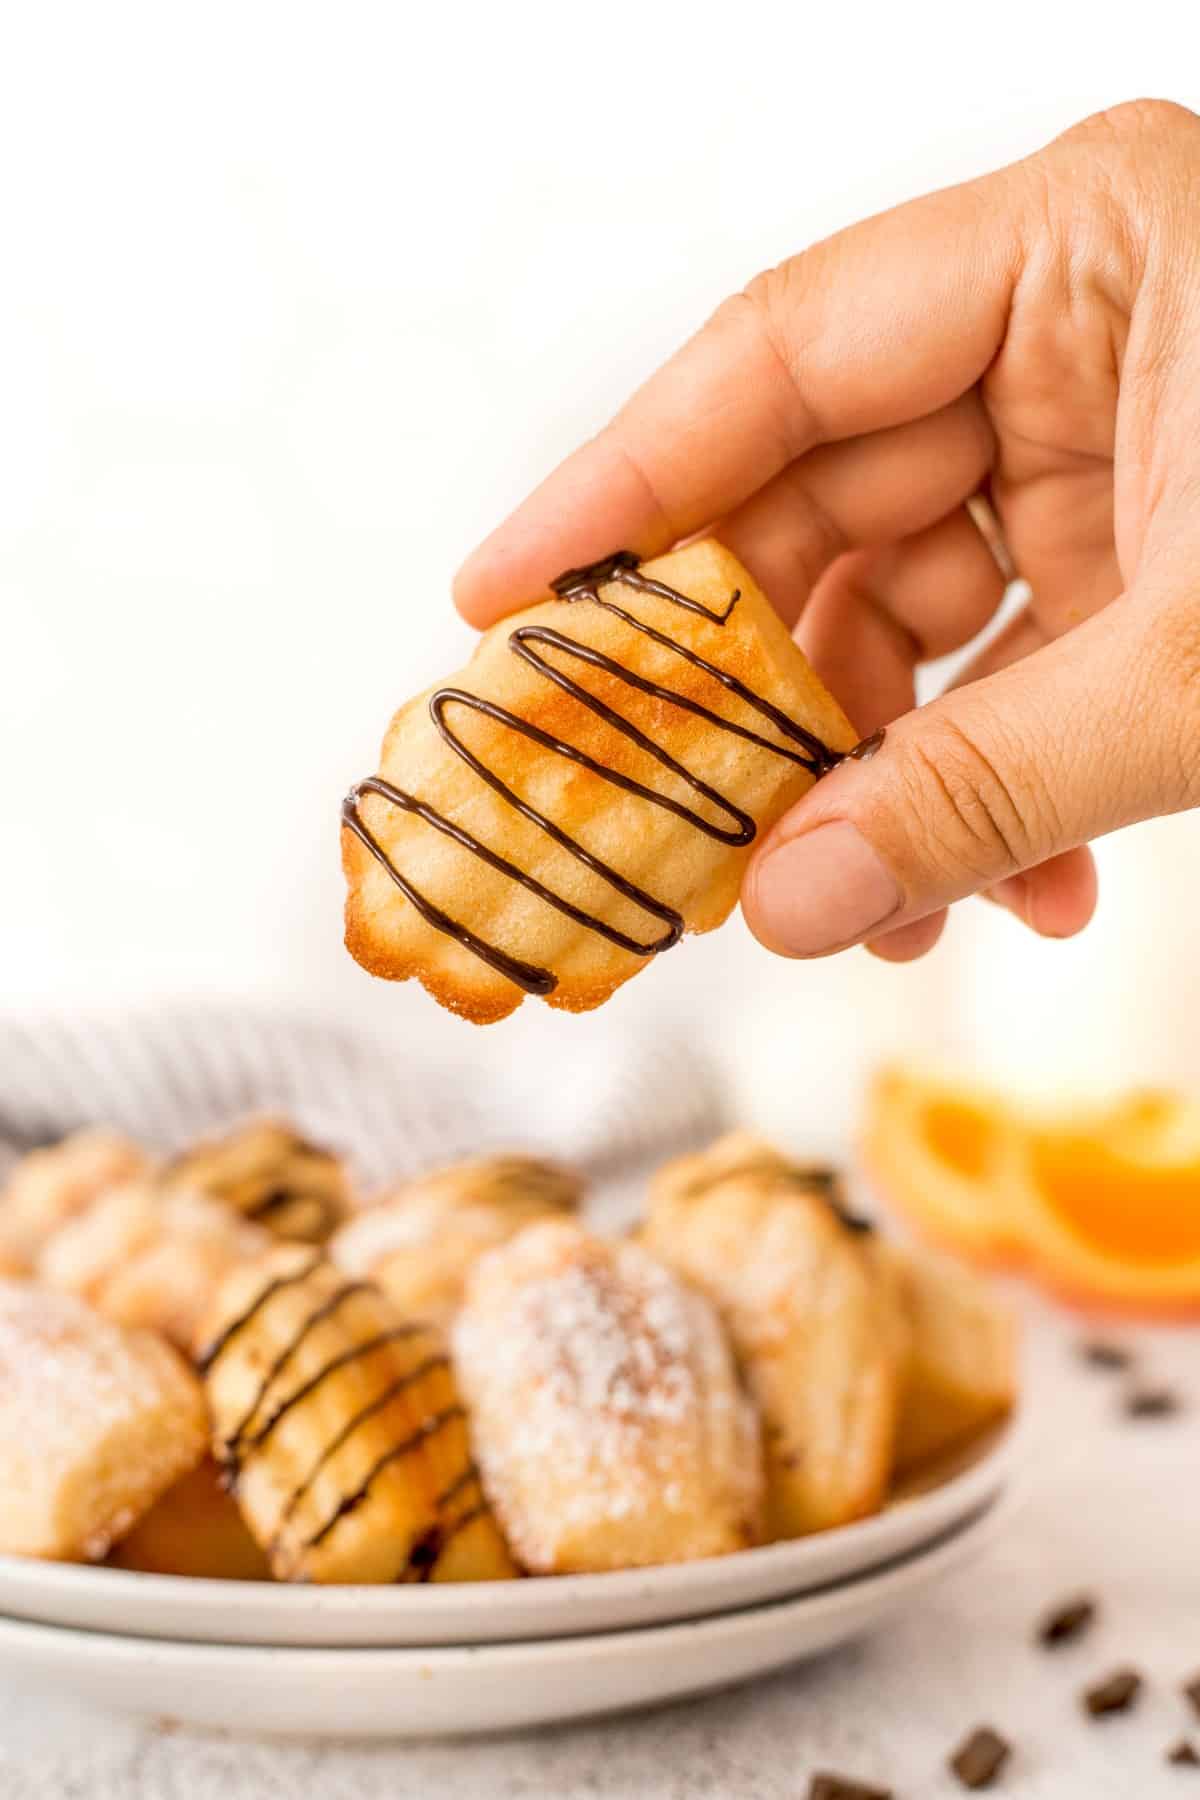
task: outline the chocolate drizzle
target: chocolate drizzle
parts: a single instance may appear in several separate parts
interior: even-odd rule
[[[847,753],[849,759],[864,762],[872,760],[882,747],[886,737],[886,728],[880,728],[868,737],[860,741],[852,750]]]
[[[412,1368],[394,1379],[350,1417],[323,1449],[308,1473],[289,1496],[282,1510],[270,1548],[271,1555],[278,1550],[289,1522],[310,1491],[317,1478],[333,1457],[362,1425],[376,1416],[411,1385],[437,1370],[447,1366],[446,1355],[438,1353],[423,1359]],[[474,1475],[473,1465],[469,1465],[465,1475]],[[441,1505],[443,1498],[439,1496],[437,1504]]]
[[[450,1542],[465,1529],[487,1514],[487,1504],[480,1500],[447,1524],[436,1524],[418,1538],[409,1551],[404,1564],[395,1578],[396,1584],[427,1583],[433,1579],[437,1566]]]
[[[294,1270],[273,1279],[260,1290],[246,1310],[227,1324],[219,1334],[197,1358],[197,1366],[202,1375],[207,1374],[235,1337],[248,1326],[275,1294],[280,1291],[303,1282],[313,1273],[324,1259],[318,1254]]]
[[[417,1538],[410,1548],[400,1573],[396,1578],[397,1582],[403,1583],[413,1579],[423,1583],[430,1581],[443,1547],[444,1537],[441,1524],[435,1524]]]
[[[428,1346],[418,1344],[412,1364],[385,1381],[383,1387],[342,1422],[282,1504],[266,1553],[274,1565],[291,1539],[289,1527],[323,1471],[359,1429],[413,1387],[450,1369],[450,1357],[423,1321],[406,1320],[337,1351],[267,1409],[268,1399],[315,1332],[357,1294],[373,1291],[370,1281],[346,1280],[312,1307],[263,1371],[250,1404],[236,1426],[220,1446],[227,1488],[235,1492],[249,1459],[264,1446],[283,1421],[338,1372],[404,1340],[426,1337]],[[470,1459],[433,1498],[436,1521],[415,1539],[395,1580],[431,1581],[447,1544],[487,1512],[477,1467]],[[325,1541],[341,1521],[368,1501],[374,1484],[385,1470],[418,1451],[429,1439],[466,1415],[461,1404],[455,1403],[425,1412],[416,1426],[384,1449],[367,1468],[357,1487],[343,1494],[335,1507],[309,1536],[293,1542],[296,1563]],[[250,1324],[278,1292],[300,1285],[322,1265],[319,1255],[264,1284],[247,1308],[227,1325],[202,1356],[201,1368],[209,1372],[234,1338]],[[446,1516],[455,1499],[460,1506],[453,1516]]]
[[[226,1454],[235,1458],[251,1425],[275,1382],[295,1357],[312,1332],[331,1317],[354,1295],[369,1290],[369,1284],[364,1281],[346,1282],[313,1310],[304,1321],[296,1334],[279,1353],[264,1373],[252,1402],[226,1442]]]
[[[312,1235],[325,1237],[337,1221],[337,1213],[327,1194],[314,1190],[272,1187],[245,1208],[245,1217],[254,1222],[262,1222],[293,1210],[301,1213],[302,1218],[311,1219]],[[294,1228],[290,1233],[285,1225],[282,1230],[276,1227],[279,1235],[303,1235]]]
[[[384,1469],[419,1449],[424,1443],[451,1422],[466,1417],[461,1404],[453,1404],[425,1419],[419,1427],[380,1456],[369,1469],[359,1487],[344,1496],[322,1525],[306,1539],[303,1547],[305,1551],[318,1547],[331,1533],[342,1519],[365,1502],[374,1482]]]
[[[468,1462],[456,1478],[436,1496],[435,1504],[440,1511],[454,1499],[468,1486],[479,1481],[479,1471],[475,1462]]]
[[[635,552],[619,550],[593,563],[567,570],[548,584],[559,598],[571,600],[586,598],[604,606],[599,590],[605,584],[619,580],[633,589],[668,601],[720,625],[725,624],[741,596],[736,588],[725,609],[718,612],[641,572],[640,561]]]
[[[558,894],[432,807],[377,775],[356,784],[342,805],[342,821],[384,869],[428,925],[450,937],[525,992],[545,997],[558,986],[554,973],[513,956],[480,937],[429,899],[397,868],[361,817],[360,800],[371,793],[418,817],[575,922],[635,956],[650,957],[673,947],[684,933],[683,916],[629,880],[516,793],[464,743],[447,718],[451,707],[464,707],[518,733],[628,793],[669,812],[709,837],[738,848],[750,844],[757,833],[755,819],[689,770],[630,721],[543,654],[547,650],[600,671],[635,690],[703,719],[718,729],[794,763],[818,779],[845,758],[741,680],[602,595],[601,588],[615,582],[667,602],[723,628],[741,597],[736,589],[723,611],[715,610],[640,572],[636,554],[622,550],[594,564],[565,572],[550,584],[557,597],[568,604],[588,602],[620,618],[627,626],[706,674],[762,717],[780,734],[783,744],[728,719],[674,688],[660,685],[582,641],[546,626],[517,626],[507,639],[511,651],[663,767],[721,816],[716,819],[636,780],[506,709],[462,688],[445,687],[430,696],[430,713],[443,740],[500,797],[611,888],[666,926],[660,935],[641,941]],[[871,755],[875,744],[869,740],[852,754]]]
[[[854,1211],[847,1201],[844,1178],[839,1170],[829,1164],[789,1166],[785,1172],[786,1177],[802,1190],[817,1193],[840,1225],[852,1235],[869,1235],[874,1232],[875,1226],[872,1220]]]
[[[259,1449],[267,1440],[286,1416],[311,1395],[324,1382],[342,1369],[418,1332],[422,1327],[409,1323],[388,1329],[349,1347],[320,1366],[317,1371],[277,1405],[253,1434],[243,1439],[243,1448],[246,1453]],[[445,1357],[438,1357],[434,1362],[445,1362]],[[409,1379],[415,1379],[415,1370]]]

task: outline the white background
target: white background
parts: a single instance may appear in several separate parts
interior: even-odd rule
[[[758,269],[862,213],[1024,153],[1096,107],[1149,92],[1200,105],[1196,34],[1183,4],[954,6],[640,5],[444,6],[29,6],[8,14],[0,56],[0,1008],[249,993],[329,1015],[408,1021],[421,1042],[480,1059],[567,1053],[594,1025],[533,1006],[484,1035],[441,1014],[419,991],[374,985],[341,951],[337,805],[349,781],[369,769],[391,708],[462,657],[470,639],[447,600],[451,571],[473,541],[721,299]],[[621,993],[610,1009],[631,1022],[693,1017],[736,1070],[747,1110],[795,1137],[836,1133],[862,1065],[896,1044],[965,1052],[1033,1084],[1200,1072],[1200,975],[1193,949],[1200,835],[1189,820],[1142,829],[1104,848],[1104,910],[1078,944],[1041,946],[985,907],[966,909],[935,958],[908,970],[878,966],[860,952],[822,966],[779,964],[753,945],[740,923],[681,950]]]

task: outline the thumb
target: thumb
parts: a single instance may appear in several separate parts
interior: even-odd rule
[[[986,679],[948,694],[889,725],[881,748],[868,760],[846,762],[814,787],[774,828],[753,857],[742,889],[748,925],[768,948],[797,958],[824,955],[905,925],[1129,822],[1186,807],[1200,798],[1195,669],[1186,610],[1155,607],[1130,594],[1053,644]]]

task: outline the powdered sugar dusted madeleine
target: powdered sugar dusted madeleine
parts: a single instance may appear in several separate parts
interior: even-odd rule
[[[207,1323],[201,1359],[215,1431],[215,1447],[246,1520],[278,1578],[326,1582],[380,1582],[502,1579],[516,1571],[485,1502],[470,1452],[466,1421],[444,1343],[434,1328],[401,1316],[372,1284],[343,1277],[326,1258],[298,1246],[280,1246],[226,1279]]]
[[[573,1172],[556,1164],[517,1155],[475,1158],[440,1169],[406,1184],[369,1206],[337,1232],[329,1245],[330,1256],[345,1272],[375,1280],[403,1312],[444,1321],[459,1307],[468,1270],[482,1252],[503,1243],[535,1218],[573,1211],[582,1196],[582,1183]]]
[[[0,1246],[9,1264],[32,1266],[44,1242],[67,1220],[83,1212],[105,1189],[144,1173],[150,1166],[146,1153],[136,1143],[116,1131],[90,1127],[73,1133],[57,1144],[30,1153],[17,1164],[0,1194]]]
[[[262,1254],[272,1243],[270,1234],[206,1195],[185,1190],[160,1192],[155,1183],[143,1179],[111,1190],[55,1233],[43,1249],[37,1264],[38,1278],[53,1287],[79,1294],[99,1311],[122,1323],[156,1329],[190,1351],[200,1322],[223,1278],[235,1267]]]
[[[554,582],[559,597],[505,620],[484,636],[469,664],[444,686],[416,697],[395,715],[384,742],[379,775],[358,785],[344,807],[343,856],[349,887],[345,937],[352,954],[373,973],[394,980],[416,976],[442,1004],[480,1023],[503,1018],[532,992],[569,1011],[596,1007],[683,932],[714,929],[733,909],[749,844],[856,742],[855,734],[746,570],[711,538],[643,565],[624,553]]]
[[[173,1160],[162,1173],[163,1192],[202,1192],[281,1239],[323,1243],[348,1210],[350,1199],[348,1175],[343,1162],[334,1152],[308,1141],[284,1119],[254,1118],[236,1126],[223,1135],[200,1142]]]
[[[206,1446],[207,1424],[200,1383],[176,1352],[154,1334],[125,1330],[91,1312],[81,1301],[25,1282],[0,1283],[0,1552],[60,1560],[98,1559],[179,1478],[198,1463]]]
[[[764,1422],[769,1530],[776,1537],[791,1537],[849,1522],[879,1509],[890,1476],[899,1394],[901,1345],[891,1288],[873,1266],[857,1228],[831,1202],[826,1172],[793,1167],[768,1146],[739,1134],[708,1152],[671,1163],[653,1180],[644,1243],[707,1293],[719,1307]]]
[[[704,1298],[632,1242],[605,1243],[566,1220],[537,1222],[475,1264],[454,1332],[456,1367],[472,1416],[476,1449],[489,1497],[519,1559],[535,1573],[597,1571],[690,1560],[744,1548],[759,1538],[762,1480],[757,1421],[741,1388],[716,1313]]]

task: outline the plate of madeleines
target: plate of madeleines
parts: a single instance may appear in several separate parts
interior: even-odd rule
[[[736,1132],[650,1173],[641,1218],[620,1236],[594,1230],[582,1180],[568,1168],[519,1154],[465,1160],[367,1195],[356,1193],[346,1162],[278,1118],[250,1118],[164,1162],[118,1131],[90,1127],[22,1158],[0,1196],[0,1657],[13,1672],[122,1709],[259,1732],[383,1736],[492,1730],[601,1713],[696,1693],[811,1655],[883,1623],[983,1543],[1002,1513],[1017,1456],[1017,1348],[1012,1320],[980,1278],[890,1238],[853,1210],[837,1172],[796,1162],[756,1137]]]

